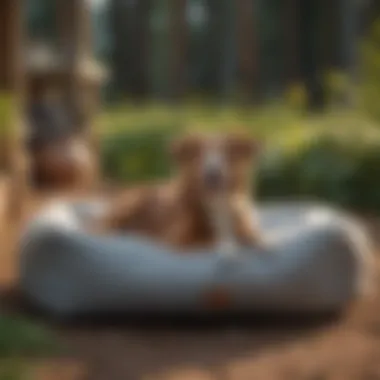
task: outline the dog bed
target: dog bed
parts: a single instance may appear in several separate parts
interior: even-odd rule
[[[102,212],[104,205],[97,201],[77,204],[57,202],[44,209],[28,226],[21,240],[20,278],[22,291],[34,305],[60,317],[99,313],[149,312],[154,311],[174,313],[209,313],[216,310],[230,312],[337,312],[371,285],[371,251],[369,241],[360,225],[339,212],[321,205],[309,203],[282,203],[264,205],[257,210],[264,233],[270,244],[268,253],[242,248],[240,258],[233,260],[222,259],[215,251],[200,251],[184,254],[141,237],[130,235],[95,236],[85,231],[85,224]]]

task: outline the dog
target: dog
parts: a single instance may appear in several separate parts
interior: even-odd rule
[[[259,144],[243,134],[230,133],[224,135],[188,134],[175,140],[170,147],[170,153],[175,165],[177,174],[168,182],[151,185],[144,185],[125,190],[122,194],[111,200],[107,212],[98,222],[97,229],[103,231],[129,231],[147,236],[177,248],[184,252],[196,248],[217,247],[223,256],[236,257],[237,247],[244,246],[261,248],[265,246],[257,220],[253,217],[252,184],[252,174],[260,149]]]

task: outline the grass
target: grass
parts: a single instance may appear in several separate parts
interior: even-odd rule
[[[270,142],[275,143],[278,139],[285,140],[298,140],[299,135],[312,137],[326,131],[343,131],[350,134],[359,134],[363,137],[363,132],[375,134],[380,130],[380,126],[365,114],[356,110],[347,111],[331,110],[322,115],[308,115],[296,109],[279,104],[273,104],[258,108],[245,108],[233,106],[205,106],[199,103],[193,102],[173,107],[165,104],[149,104],[139,107],[127,104],[111,107],[104,111],[97,124],[97,131],[101,137],[122,134],[167,131],[173,133],[179,133],[190,130],[216,131],[241,130],[249,130],[252,134]]]
[[[207,106],[193,102],[174,107],[169,105],[161,104],[149,104],[143,107],[138,107],[126,104],[108,109],[102,116],[99,130],[101,135],[108,134],[131,132],[139,132],[147,130],[167,130],[180,131],[189,129],[214,130],[224,130],[234,128],[254,127],[259,133],[259,126],[265,126],[265,129],[281,125],[290,127],[297,115],[288,109],[278,106],[272,106],[264,107],[254,111],[232,106],[227,107]]]
[[[52,337],[47,330],[39,325],[19,317],[3,316],[0,319],[0,358],[28,355],[39,355],[49,353],[53,351],[57,348]]]
[[[0,380],[29,380],[29,360],[33,358],[50,356],[58,351],[58,346],[51,334],[44,328],[34,323],[19,317],[5,316],[0,316]]]

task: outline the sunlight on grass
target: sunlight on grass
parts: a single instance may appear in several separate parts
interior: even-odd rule
[[[254,136],[275,145],[279,144],[292,145],[292,141],[298,145],[301,138],[308,140],[323,133],[340,133],[361,138],[372,138],[379,135],[379,125],[357,111],[330,111],[322,115],[308,115],[280,104],[274,104],[256,109],[244,109],[240,107],[232,106],[226,107],[206,106],[195,102],[176,107],[163,104],[149,104],[143,107],[137,107],[130,104],[110,108],[103,113],[98,124],[98,131],[101,138],[116,135],[157,132],[171,134],[179,134],[184,131],[220,131],[243,130],[248,131]]]
[[[138,107],[127,104],[120,106],[110,108],[103,113],[98,124],[98,132],[103,135],[150,130],[166,130],[179,132],[183,130],[195,129],[208,130],[214,130],[249,129],[260,135],[267,134],[271,131],[289,127],[296,121],[300,122],[303,118],[285,107],[275,105],[264,107],[259,110],[244,109],[241,107],[226,107],[206,106],[194,103],[175,107],[167,105],[161,105],[153,104],[142,107]]]

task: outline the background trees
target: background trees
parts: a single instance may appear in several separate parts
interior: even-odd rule
[[[196,94],[205,94],[218,98],[233,98],[237,93],[249,99],[278,97],[293,84],[303,84],[306,90],[309,107],[313,109],[323,108],[327,100],[328,87],[325,82],[330,71],[345,73],[346,81],[355,81],[359,76],[358,47],[358,38],[361,32],[369,27],[380,13],[378,1],[334,0],[311,0],[306,2],[298,0],[157,0],[109,0],[99,1],[92,0],[95,35],[97,42],[96,51],[113,69],[112,93],[120,98],[145,99],[152,97],[178,99]],[[32,34],[38,36],[51,36],[53,28],[51,15],[53,2],[29,0],[29,27]],[[352,95],[347,91],[337,100],[342,104],[348,105],[352,103]]]

